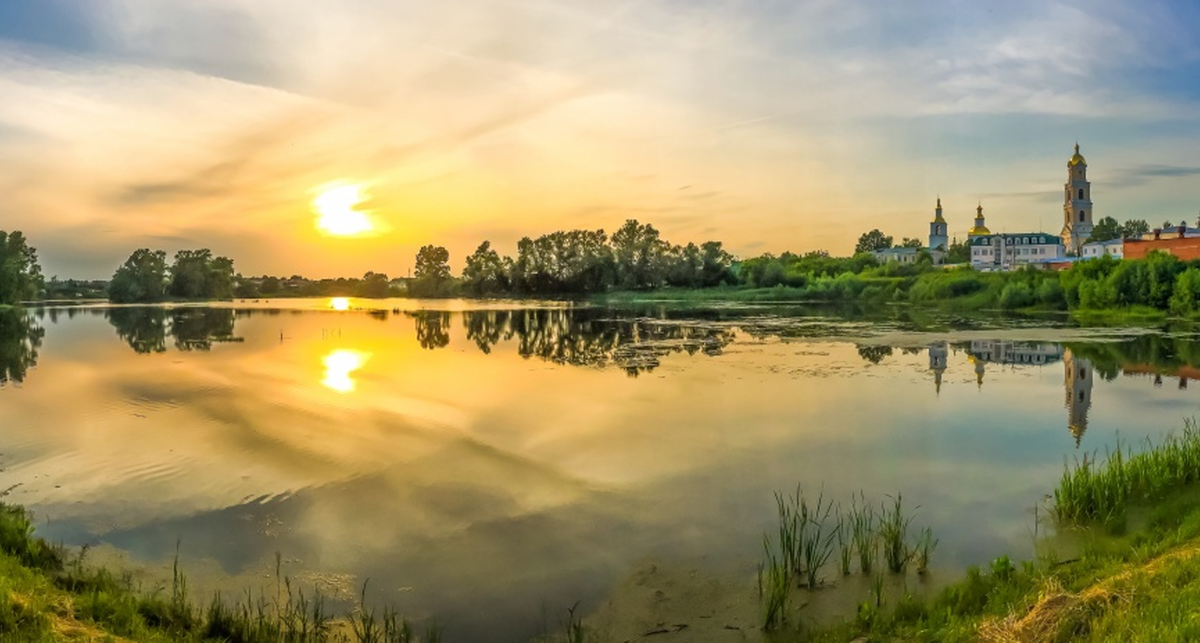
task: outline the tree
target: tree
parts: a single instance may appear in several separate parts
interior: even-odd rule
[[[883,234],[879,229],[872,229],[872,230],[860,236],[855,247],[855,254],[863,253],[867,253],[892,247],[893,238]]]
[[[1105,216],[1096,223],[1088,240],[1090,242],[1099,242],[1122,238],[1123,233],[1123,229],[1116,219],[1110,216]]]
[[[924,247],[924,243],[923,243],[918,239],[905,237],[902,241],[897,247],[903,248],[907,248],[920,249]]]
[[[109,284],[109,300],[116,303],[144,303],[161,301],[166,297],[167,275],[166,253],[160,250],[153,251],[143,248],[135,251],[115,272]]]
[[[970,261],[970,248],[968,244],[959,242],[955,237],[951,243],[944,258],[944,263],[950,264],[967,263]]]
[[[642,225],[635,220],[630,219],[612,235],[611,241],[616,270],[617,284],[623,288],[636,289],[656,288],[663,282],[665,258],[669,245],[661,239],[657,230],[649,224]]]
[[[229,258],[221,256],[213,256],[211,250],[204,248],[196,250],[181,250],[176,253],[170,272],[171,277],[168,292],[171,296],[188,299],[201,299],[218,300],[231,298],[234,294],[235,278],[234,262]]]
[[[449,279],[451,272],[448,264],[449,254],[444,247],[429,245],[421,247],[416,257],[414,275],[416,279],[430,278],[440,280]]]
[[[1165,230],[1177,227],[1178,224],[1173,223],[1169,219],[1164,221],[1162,225],[1161,224],[1161,229]],[[1182,222],[1185,224],[1187,222]]]
[[[0,229],[0,304],[14,304],[37,297],[45,284],[37,258],[36,250],[28,245],[22,233],[18,231],[7,233]]]
[[[449,258],[449,253],[444,247],[429,245],[421,247],[416,257],[414,273],[414,279],[409,288],[410,292],[418,296],[441,296],[446,294],[448,282],[451,274],[448,262]]]
[[[1126,221],[1122,228],[1122,237],[1126,239],[1137,239],[1150,232],[1150,227],[1146,220],[1142,219],[1131,219]]]
[[[386,298],[388,294],[389,280],[387,275],[383,273],[368,272],[364,274],[358,288],[358,296],[369,298]]]
[[[490,241],[483,241],[473,254],[467,257],[465,266],[462,275],[463,285],[470,293],[478,296],[498,293],[507,289],[509,284],[504,262],[500,256],[490,245]]]

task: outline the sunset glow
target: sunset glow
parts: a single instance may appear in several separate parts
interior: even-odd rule
[[[330,301],[330,307],[335,310],[340,311],[344,311],[348,310],[350,306],[349,299],[345,297],[333,297]]]
[[[318,229],[330,235],[346,237],[363,235],[375,231],[375,227],[367,214],[354,208],[366,200],[359,185],[339,185],[322,191],[312,202],[313,209],[318,217],[316,224]]]
[[[356,384],[350,374],[361,369],[371,354],[352,350],[344,350],[338,349],[321,359],[326,371],[322,382],[324,386],[340,393],[349,393],[355,390]]]

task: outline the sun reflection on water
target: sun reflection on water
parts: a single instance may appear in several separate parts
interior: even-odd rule
[[[351,377],[351,373],[360,369],[372,354],[358,351],[340,349],[332,352],[322,359],[325,369],[325,376],[321,383],[325,386],[340,393],[348,393],[355,390],[356,383]]]
[[[333,297],[330,301],[330,307],[335,310],[340,311],[344,311],[348,310],[350,305],[349,298],[343,297]]]

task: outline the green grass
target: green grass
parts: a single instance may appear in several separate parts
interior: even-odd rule
[[[176,562],[167,591],[147,592],[136,586],[128,574],[118,575],[105,568],[86,565],[86,548],[73,557],[35,536],[29,514],[19,506],[0,504],[0,641],[112,640],[115,636],[136,641],[219,641],[229,643],[434,643],[443,635],[435,622],[428,625],[422,637],[414,635],[412,625],[395,611],[386,609],[380,614],[365,605],[365,584],[362,601],[352,614],[338,619],[327,611],[320,593],[308,595],[281,575],[278,556],[273,598],[261,589],[256,597],[250,590],[240,600],[226,601],[218,594],[201,610],[189,594],[187,578]]]
[[[1194,420],[1186,420],[1182,433],[1169,435],[1158,444],[1147,442],[1144,451],[1134,453],[1119,441],[1114,451],[1106,453],[1104,461],[1097,461],[1094,456],[1067,463],[1058,487],[1054,494],[1054,511],[1060,520],[1074,522],[1111,522],[1123,521],[1131,504],[1159,499],[1200,480],[1200,429]]]

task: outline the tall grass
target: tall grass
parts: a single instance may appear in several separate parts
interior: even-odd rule
[[[907,531],[912,518],[904,513],[902,506],[902,496],[898,493],[892,500],[891,509],[885,504],[881,504],[881,512],[879,524],[879,534],[882,542],[884,558],[890,571],[894,573],[904,572],[912,556],[907,544]]]
[[[365,583],[359,605],[349,619],[349,633],[339,630],[319,591],[309,596],[282,574],[280,556],[276,561],[276,581],[273,598],[263,589],[256,595],[248,589],[241,600],[227,601],[215,593],[204,609],[198,608],[190,595],[188,579],[181,566],[178,546],[167,591],[146,592],[135,585],[129,573],[118,575],[105,568],[85,565],[86,547],[69,561],[64,551],[35,536],[29,515],[22,507],[0,504],[0,566],[20,565],[21,573],[40,577],[33,585],[47,604],[45,613],[28,614],[8,625],[0,612],[0,640],[59,640],[52,624],[64,601],[71,605],[74,618],[93,623],[109,635],[135,640],[208,641],[254,643],[438,643],[443,635],[435,622],[427,626],[423,637],[415,637],[412,625],[394,610],[386,607],[381,614],[366,606]]]
[[[1195,419],[1186,419],[1181,434],[1170,434],[1156,445],[1148,438],[1143,451],[1135,453],[1120,440],[1112,451],[1106,451],[1104,461],[1098,462],[1093,456],[1065,463],[1062,478],[1054,493],[1055,511],[1057,519],[1074,522],[1105,522],[1123,517],[1130,503],[1161,498],[1181,488],[1200,481],[1200,428]]]

